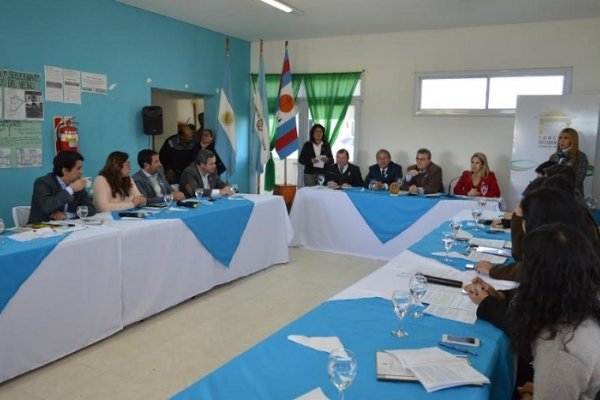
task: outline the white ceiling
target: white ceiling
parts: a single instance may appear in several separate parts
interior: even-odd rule
[[[536,22],[555,20],[600,17],[600,0],[283,0],[288,4],[303,11],[303,15],[286,14],[256,0],[115,0],[121,3],[140,8],[231,36],[250,41],[264,40],[280,40],[395,32],[430,29]]]

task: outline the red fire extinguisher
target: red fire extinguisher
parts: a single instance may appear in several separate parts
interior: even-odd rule
[[[74,118],[70,117],[65,117],[56,127],[56,152],[65,151],[78,151],[78,131],[75,125]]]

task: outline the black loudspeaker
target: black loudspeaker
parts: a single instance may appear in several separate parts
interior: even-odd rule
[[[143,108],[142,112],[143,122],[143,130],[145,134],[154,136],[157,135],[161,135],[163,132],[163,114],[161,106],[147,106]]]

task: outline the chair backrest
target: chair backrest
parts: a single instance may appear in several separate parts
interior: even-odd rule
[[[447,193],[449,196],[453,196],[454,194],[454,188],[460,177],[461,176],[454,177],[456,178],[451,179],[448,185],[448,191]]]
[[[16,206],[12,208],[12,214],[15,226],[20,227],[26,225],[28,221],[30,213],[31,206]]]

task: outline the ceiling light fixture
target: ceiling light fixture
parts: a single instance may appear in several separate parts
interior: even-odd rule
[[[293,13],[299,15],[301,15],[303,12],[289,5],[277,0],[259,0],[262,2],[280,10],[286,13]]]

